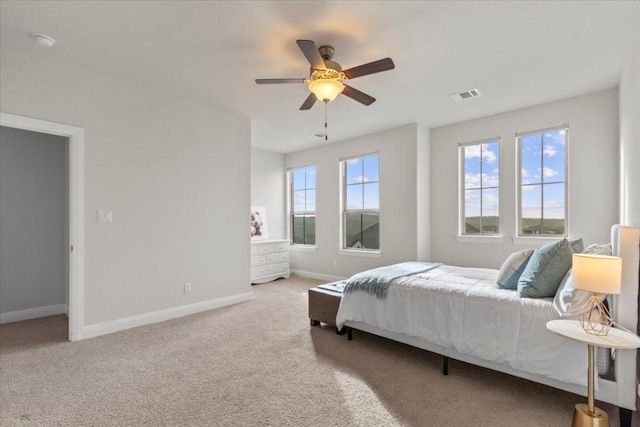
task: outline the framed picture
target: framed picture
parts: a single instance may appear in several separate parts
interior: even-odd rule
[[[251,240],[267,240],[268,238],[267,222],[266,217],[266,211],[265,207],[251,207],[250,224],[251,236]]]

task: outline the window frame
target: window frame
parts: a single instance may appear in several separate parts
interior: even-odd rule
[[[561,125],[551,127],[516,133],[516,157],[517,161],[516,178],[516,231],[515,240],[519,241],[528,240],[558,239],[569,236],[569,176],[570,128],[568,122]],[[542,173],[544,150],[544,134],[560,130],[564,130],[564,181],[562,182],[564,185],[564,232],[562,235],[556,234],[522,234],[522,139],[527,136],[539,134],[543,136],[542,143],[542,151],[540,163],[541,173]],[[561,182],[545,182],[541,179],[540,185],[542,193],[541,200],[541,226],[544,230],[544,185],[553,184],[558,184]]]
[[[317,207],[316,201],[317,197],[317,167],[315,163],[308,164],[294,167],[287,168],[288,206],[288,223],[289,240],[292,248],[305,249],[314,250],[317,244],[317,234],[315,229],[314,232],[314,243],[295,243],[294,238],[294,216],[308,216],[312,215],[317,220]],[[294,181],[293,177],[294,171],[302,169],[305,170],[305,177],[306,175],[306,168],[314,167],[316,177],[315,186],[313,189],[315,191],[314,198],[314,205],[316,208],[314,211],[295,211],[295,198]],[[311,189],[306,187],[306,177],[304,191]],[[306,235],[303,231],[303,240]],[[306,201],[306,193],[305,195],[305,203]]]
[[[347,213],[377,213],[378,217],[378,224],[380,224],[381,215],[380,212],[381,189],[380,185],[381,179],[381,157],[378,151],[341,158],[339,159],[340,171],[340,234],[339,253],[346,255],[356,255],[368,257],[379,257],[382,251],[380,228],[378,236],[378,249],[358,248],[346,247],[346,217]],[[347,209],[347,170],[346,165],[349,160],[362,159],[375,156],[378,158],[378,209]]]
[[[459,181],[459,186],[458,193],[459,198],[458,221],[458,233],[457,240],[460,242],[468,242],[479,241],[500,243],[502,236],[502,208],[501,175],[501,157],[500,147],[502,141],[500,135],[496,136],[462,143],[458,143]],[[482,190],[487,189],[497,189],[498,195],[498,233],[478,233],[474,234],[466,232],[465,222],[466,214],[466,200],[465,196],[467,190],[465,186],[466,180],[465,178],[466,174],[465,151],[466,147],[484,144],[498,142],[498,186],[484,187],[482,185],[477,189],[481,191],[480,204],[480,217],[482,217]],[[481,172],[482,174],[482,155],[480,158]]]

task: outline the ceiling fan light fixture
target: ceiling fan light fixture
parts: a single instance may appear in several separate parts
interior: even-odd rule
[[[309,90],[314,93],[318,100],[320,100],[324,102],[328,102],[332,101],[344,90],[345,86],[339,80],[335,79],[318,79],[320,80],[315,80],[309,83]]]

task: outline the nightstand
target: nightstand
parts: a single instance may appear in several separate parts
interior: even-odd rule
[[[595,346],[608,348],[627,349],[634,349],[640,347],[640,337],[632,333],[616,328],[611,328],[608,334],[603,336],[593,335],[585,332],[578,320],[554,320],[548,322],[546,325],[549,330],[561,335],[587,344],[588,352],[588,404],[578,404],[575,406],[572,427],[609,427],[608,415],[603,411],[595,406],[594,399],[595,352],[594,350]]]

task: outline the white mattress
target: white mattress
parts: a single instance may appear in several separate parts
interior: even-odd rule
[[[516,291],[500,289],[495,284],[498,270],[456,267],[445,265],[430,271],[397,279],[388,288],[386,297],[382,299],[362,291],[356,291],[344,294],[338,312],[336,321],[339,328],[347,321],[360,321],[384,330],[416,337],[432,343],[493,362],[505,364],[519,370],[582,386],[586,385],[587,367],[587,352],[584,344],[562,337],[547,330],[546,322],[559,317],[552,305],[552,298],[518,298]]]

